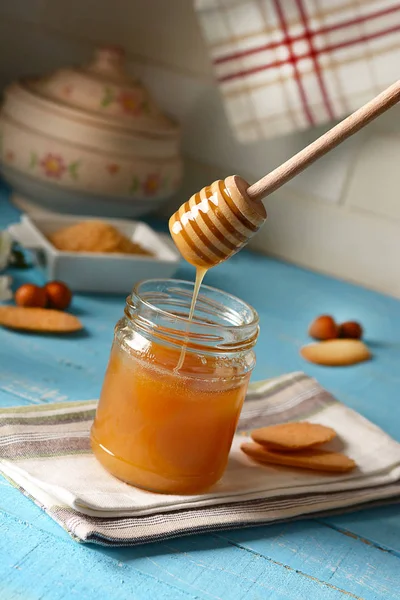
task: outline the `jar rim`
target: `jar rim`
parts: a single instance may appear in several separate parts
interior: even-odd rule
[[[143,280],[136,284],[126,302],[125,314],[133,328],[148,338],[179,347],[183,344],[189,350],[212,353],[231,353],[247,351],[255,345],[259,330],[259,318],[255,309],[236,296],[210,286],[202,286],[196,305],[193,319],[189,321],[189,312],[194,286],[193,282],[175,279],[160,279]]]
[[[181,285],[183,284],[189,286],[193,289],[195,284],[191,281],[172,278],[154,278],[139,281],[134,286],[131,293],[128,298],[129,300],[135,294],[140,300],[144,304],[150,309],[166,317],[172,317],[182,323],[189,323],[189,317],[177,315],[162,308],[158,307],[140,296],[140,287],[148,283],[158,284],[165,283]],[[201,292],[207,291],[216,292],[223,295],[228,299],[241,305],[246,309],[252,318],[241,324],[227,324],[207,323],[207,327],[214,327],[220,330],[234,328],[236,332],[251,326],[258,326],[259,322],[259,317],[257,311],[247,302],[232,294],[211,286],[205,284],[201,284],[199,299]],[[194,318],[192,322],[196,322]]]

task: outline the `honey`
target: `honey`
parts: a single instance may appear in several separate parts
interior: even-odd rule
[[[169,225],[172,238],[185,259],[197,268],[195,284],[170,280],[159,280],[144,282],[135,288],[127,303],[126,316],[117,326],[111,354],[91,435],[92,448],[97,458],[110,473],[127,483],[152,491],[173,494],[192,494],[204,492],[219,480],[225,470],[232,441],[255,360],[253,349],[258,333],[258,317],[253,309],[235,297],[201,284],[207,270],[223,261],[243,247],[265,221],[266,215],[263,205],[246,196],[247,182],[235,176],[214,183],[197,193],[171,217]]]
[[[174,280],[158,280],[141,283],[129,299],[125,318],[117,325],[110,358],[91,435],[92,448],[97,458],[110,473],[127,483],[152,491],[173,494],[190,494],[203,492],[219,480],[225,469],[233,437],[247,389],[250,374],[255,362],[253,349],[258,333],[258,319],[254,310],[239,299],[203,285],[191,325],[188,330],[188,315],[193,293],[193,284]],[[180,358],[183,339],[187,346],[179,372],[175,369]]]
[[[221,477],[226,465],[229,451],[246,392],[248,376],[222,385],[220,381],[207,381],[201,378],[201,372],[204,366],[187,352],[181,370],[191,370],[197,374],[191,377],[175,374],[164,367],[166,363],[176,364],[179,351],[173,351],[168,357],[160,346],[152,345],[148,351],[154,358],[154,362],[135,359],[131,353],[115,345],[112,351],[92,434],[92,446],[95,453],[107,469],[121,480],[145,489],[168,493],[197,493],[207,489]],[[233,369],[226,368],[219,372],[219,377],[226,380],[234,376]]]
[[[194,288],[189,312],[188,321],[188,328],[190,328],[193,318],[197,300],[201,285],[206,274],[208,269],[201,267],[197,267]],[[177,365],[175,370],[178,371],[182,368],[185,359],[187,340],[185,339],[183,344]]]

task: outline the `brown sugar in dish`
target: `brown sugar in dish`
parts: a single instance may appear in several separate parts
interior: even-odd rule
[[[145,249],[137,243],[133,242],[111,225],[99,220],[86,220],[78,223],[74,225],[63,228],[48,236],[49,241],[59,250],[69,252],[121,253],[152,256],[152,253]]]

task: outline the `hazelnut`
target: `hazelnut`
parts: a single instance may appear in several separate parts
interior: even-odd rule
[[[47,305],[47,296],[46,291],[42,288],[36,285],[32,284],[25,284],[20,286],[16,292],[14,298],[17,305],[23,307],[34,307],[45,308]]]
[[[72,298],[72,293],[68,286],[64,283],[60,281],[51,281],[46,284],[44,288],[45,292],[46,292],[49,306],[51,308],[59,310],[63,310],[67,309],[71,302]]]
[[[309,335],[314,338],[318,340],[326,340],[333,339],[338,337],[338,327],[332,317],[328,315],[321,315],[314,320],[311,324],[309,328]]]
[[[343,323],[339,326],[339,335],[341,338],[354,339],[359,339],[363,336],[363,331],[362,327],[358,322],[352,321],[347,322]]]

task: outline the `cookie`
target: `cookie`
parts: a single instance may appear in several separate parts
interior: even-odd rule
[[[352,365],[370,359],[371,355],[369,350],[365,344],[359,340],[351,339],[333,339],[314,344],[310,344],[302,347],[300,353],[302,357],[312,363],[329,366],[345,366]]]
[[[336,436],[336,432],[332,428],[317,424],[306,422],[295,422],[275,425],[262,428],[253,431],[251,437],[256,443],[267,446],[271,449],[275,449],[285,451],[294,451],[317,446],[328,442]]]
[[[314,449],[302,450],[295,453],[284,453],[269,449],[256,443],[243,443],[241,446],[242,451],[248,456],[254,460],[263,464],[272,464],[328,472],[346,472],[350,471],[356,467],[355,461],[343,454],[339,453],[326,451],[319,449]]]
[[[54,333],[72,333],[80,330],[84,327],[78,318],[70,314],[60,311],[41,308],[33,308],[9,306],[2,306],[0,309],[0,325],[8,328],[35,332]]]

